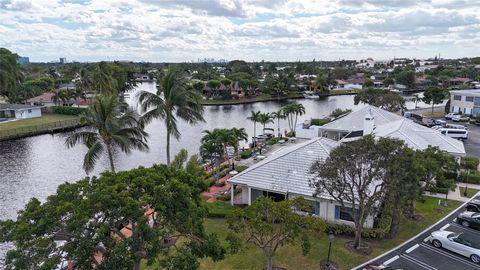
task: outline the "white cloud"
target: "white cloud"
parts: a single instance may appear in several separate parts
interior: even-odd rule
[[[68,59],[84,61],[121,59],[155,61],[185,61],[207,57],[254,60],[284,60],[339,59],[371,57],[384,59],[395,56],[426,57],[439,53],[446,57],[474,56],[478,51],[475,46],[479,42],[480,14],[464,0],[426,0],[422,1],[404,0],[370,0],[362,1],[346,0],[324,1],[284,0],[201,0],[193,1],[183,0],[175,1],[137,0],[133,1],[99,0],[72,3],[53,0],[0,0],[0,45],[38,61],[49,61],[65,55]]]

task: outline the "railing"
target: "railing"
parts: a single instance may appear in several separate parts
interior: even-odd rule
[[[7,130],[2,129],[2,124],[0,124],[0,140],[4,140],[24,137],[48,133],[52,133],[68,129],[74,128],[80,126],[80,122],[77,120],[64,120],[62,121],[58,121],[28,126],[10,129],[5,129]]]

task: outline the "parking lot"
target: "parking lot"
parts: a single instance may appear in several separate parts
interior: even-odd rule
[[[451,213],[440,222],[435,225],[404,244],[391,251],[386,253],[363,265],[356,268],[357,270],[368,269],[367,265],[382,265],[391,267],[391,269],[436,270],[464,269],[467,270],[480,269],[480,264],[476,264],[470,261],[470,259],[444,249],[435,247],[427,240],[431,232],[439,230],[460,233],[471,241],[480,243],[480,231],[463,227],[455,222],[457,215],[465,210],[464,204],[455,211]],[[480,194],[474,198],[480,199]]]

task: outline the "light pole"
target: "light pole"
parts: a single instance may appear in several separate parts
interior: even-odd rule
[[[332,243],[335,239],[335,237],[333,233],[331,232],[328,233],[329,243],[329,247],[328,252],[326,265],[324,265],[328,268],[326,269],[330,269],[330,261],[331,247]]]

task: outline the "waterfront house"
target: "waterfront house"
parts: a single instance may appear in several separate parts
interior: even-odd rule
[[[55,94],[51,92],[46,92],[38,96],[36,96],[26,100],[26,103],[33,106],[38,106],[51,107],[56,106],[56,105],[53,98]]]
[[[332,223],[341,224],[354,225],[353,220],[350,214],[352,208],[344,208],[337,202],[326,192],[314,196],[315,188],[309,184],[314,179],[314,175],[310,174],[310,168],[313,163],[318,160],[324,161],[330,154],[331,150],[338,146],[339,142],[326,138],[316,138],[305,142],[279,150],[266,159],[261,161],[228,180],[232,185],[231,194],[231,205],[250,205],[254,200],[260,196],[267,196],[272,198],[276,201],[281,201],[290,198],[302,196],[312,205],[310,214]],[[367,228],[373,228],[374,218],[370,216],[363,225]],[[234,196],[234,189],[240,190],[240,193]]]
[[[18,104],[0,103],[0,121],[10,120],[17,119],[26,119],[31,118],[40,117],[43,115],[42,114],[41,110],[42,106],[34,106],[30,105]]]
[[[363,108],[340,117],[335,120],[320,127],[320,136],[344,142],[360,138],[365,135],[373,134],[376,137],[392,138],[404,141],[406,145],[416,150],[424,150],[430,146],[439,148],[439,149],[457,157],[466,155],[463,142],[443,135],[440,132],[418,124],[399,115],[395,114],[374,106],[368,105]]]

